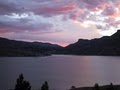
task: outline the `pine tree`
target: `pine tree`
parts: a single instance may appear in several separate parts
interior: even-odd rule
[[[112,83],[110,83],[109,88],[108,86],[107,90],[114,90],[114,87]]]
[[[72,86],[70,90],[73,90],[77,87],[74,86]]]
[[[45,83],[41,86],[41,90],[49,90],[48,82],[46,80]]]
[[[98,83],[97,82],[94,86],[94,90],[100,90],[99,87]]]
[[[24,80],[23,74],[20,74],[17,80],[16,81],[15,90],[31,90],[31,87],[29,82]]]

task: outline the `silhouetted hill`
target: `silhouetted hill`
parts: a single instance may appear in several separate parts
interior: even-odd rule
[[[62,53],[67,54],[82,55],[120,55],[120,31],[119,29],[116,33],[111,36],[105,36],[101,38],[97,39],[88,40],[84,39],[79,39],[76,43],[68,45],[69,46],[66,46],[62,52]]]
[[[60,46],[55,44],[46,43],[38,42],[29,42],[19,41],[6,39],[4,38],[0,38],[0,56],[40,56],[49,55],[53,53],[57,50],[63,47]]]
[[[89,40],[85,39],[80,39],[75,43],[69,45],[64,48],[58,45],[54,44],[38,42],[28,42],[12,40],[7,39],[3,38],[0,38],[0,56],[40,56],[49,55],[54,53],[58,54],[62,54],[77,55],[112,55],[110,56],[118,55],[119,57],[120,53],[120,31],[119,29],[116,33],[111,36],[107,36],[101,37],[103,38]]]

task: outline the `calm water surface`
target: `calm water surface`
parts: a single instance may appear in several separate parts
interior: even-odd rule
[[[20,73],[23,73],[25,80],[29,80],[30,84],[32,85],[32,89],[38,90],[41,86],[45,80],[47,80],[49,84],[50,88],[50,90],[66,90],[70,88],[73,85],[77,87],[78,86],[92,86],[96,83],[98,83],[101,85],[105,84],[109,84],[111,82],[114,84],[120,84],[120,57],[99,56],[82,56],[62,55],[52,55],[54,56],[42,57],[8,57],[0,58],[0,90],[6,90],[14,87],[16,80],[16,79]]]

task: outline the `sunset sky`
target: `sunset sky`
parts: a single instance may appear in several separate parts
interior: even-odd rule
[[[27,41],[33,41],[48,42],[58,44],[64,46],[75,42],[79,39],[81,38],[86,39],[90,39],[97,38],[101,37],[105,35],[110,35],[116,32],[116,30],[120,28],[120,0],[0,0],[0,37],[3,37],[11,39]]]

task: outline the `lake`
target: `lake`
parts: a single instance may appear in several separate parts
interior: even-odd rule
[[[95,83],[98,83],[100,85],[108,84],[111,82],[114,84],[120,84],[120,57],[113,56],[115,57],[109,56],[83,56],[65,55],[51,55],[53,56],[41,57],[1,57],[0,60],[0,90],[5,90],[9,89],[14,88],[15,84],[19,74],[22,73],[23,73],[25,80],[28,80],[30,83],[32,87],[32,89],[36,90],[40,89],[41,85],[45,82],[43,81],[48,81],[48,82],[50,89],[51,90],[65,90],[69,89],[73,85],[77,87],[90,86],[94,86]]]

